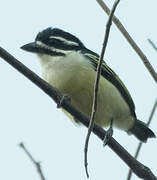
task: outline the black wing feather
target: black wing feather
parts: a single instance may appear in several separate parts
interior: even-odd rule
[[[101,70],[101,75],[115,86],[118,90],[122,96],[125,100],[128,105],[133,116],[136,118],[135,110],[135,106],[133,101],[129,92],[123,83],[119,78],[117,74],[110,68],[109,68],[105,62],[103,62]],[[87,57],[91,61],[94,68],[96,70],[97,68],[99,57],[97,54],[89,50],[83,53],[85,57]]]

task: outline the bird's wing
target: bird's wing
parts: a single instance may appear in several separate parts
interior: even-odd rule
[[[118,90],[122,96],[125,100],[128,105],[133,116],[136,117],[135,110],[135,106],[133,101],[129,92],[123,83],[118,76],[111,68],[107,66],[107,64],[103,61],[102,67],[101,70],[101,75],[115,86]],[[85,57],[87,57],[91,61],[94,68],[96,70],[97,68],[99,57],[97,54],[90,51],[90,53],[87,52],[83,53]]]

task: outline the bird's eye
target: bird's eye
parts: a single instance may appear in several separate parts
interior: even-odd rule
[[[61,41],[57,39],[53,38],[48,38],[47,42],[49,45],[53,45],[56,44],[56,45],[61,43]]]

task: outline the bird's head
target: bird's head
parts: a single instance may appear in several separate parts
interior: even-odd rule
[[[21,47],[21,49],[31,52],[41,55],[60,56],[64,56],[71,51],[78,51],[84,49],[85,49],[85,47],[81,41],[78,38],[71,34],[60,29],[50,27],[38,33],[36,37],[34,42],[30,43],[27,44]]]

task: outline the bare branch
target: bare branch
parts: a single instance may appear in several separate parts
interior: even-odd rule
[[[26,148],[23,143],[20,143],[19,145],[24,151],[28,156],[35,166],[38,172],[41,179],[41,180],[45,180],[45,178],[41,169],[41,166],[39,162],[35,161],[35,159],[33,157]]]
[[[151,44],[155,51],[157,51],[157,46],[153,43],[154,42],[150,40],[152,39],[148,39],[148,42]]]
[[[148,128],[150,124],[154,114],[157,107],[157,98],[156,100],[153,107],[148,120],[147,124]],[[142,144],[144,143],[140,142],[138,146],[134,157],[135,157],[136,160],[142,147]],[[128,175],[127,180],[130,180],[132,175],[132,171],[130,168]]]
[[[5,50],[4,49],[0,47],[0,57],[2,58],[12,66],[26,77],[41,89],[58,104],[61,104],[62,109],[63,108],[78,120],[85,126],[88,127],[89,123],[89,118],[80,112],[69,103],[69,101],[62,101],[62,103],[60,103],[63,98],[63,95],[55,88],[42,79],[28,68],[20,62],[14,57]],[[157,179],[150,169],[142,164],[138,161],[125,150],[112,136],[110,139],[109,137],[108,143],[107,145],[127,164],[133,171],[138,177],[147,180],[157,180]],[[93,132],[94,134],[98,136],[103,141],[106,134],[106,131],[100,127],[95,124],[94,123]]]
[[[110,28],[112,24],[112,19],[117,6],[120,1],[121,0],[116,0],[115,3],[114,3],[111,11],[107,22],[106,25],[106,29],[104,39],[103,45],[100,57],[98,63],[96,77],[94,87],[94,91],[93,102],[92,109],[88,131],[85,142],[84,155],[85,158],[84,159],[85,168],[87,176],[88,177],[89,177],[88,170],[87,166],[88,166],[87,156],[89,140],[93,127],[95,121],[95,117],[97,109],[97,100],[98,94],[99,82],[101,74],[101,68],[103,61],[104,56],[107,45],[108,40],[109,36]]]
[[[113,21],[117,27],[124,36],[129,43],[135,51],[139,56],[147,69],[150,73],[157,84],[157,74],[156,72],[150,63],[147,57],[146,56],[135,42],[126,30],[122,24],[116,16],[113,16]],[[110,14],[110,10],[105,3],[101,0],[96,0],[103,9],[108,15]]]

